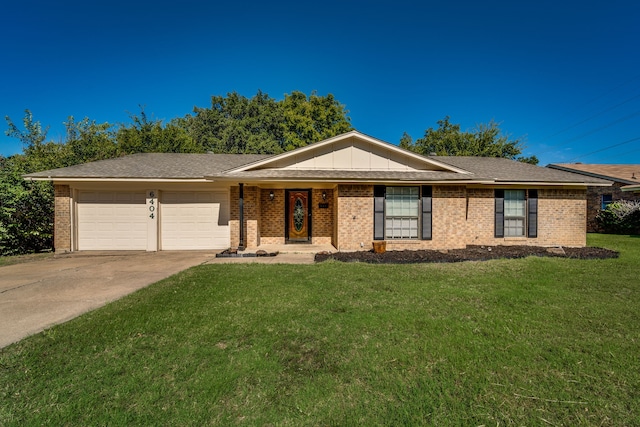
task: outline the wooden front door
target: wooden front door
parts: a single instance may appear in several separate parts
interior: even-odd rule
[[[288,240],[293,241],[309,241],[310,233],[309,190],[289,190],[287,200],[287,218]]]

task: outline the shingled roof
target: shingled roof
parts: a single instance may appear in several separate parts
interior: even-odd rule
[[[557,164],[551,164],[547,166],[548,168],[582,174],[586,176],[601,178],[631,185],[640,184],[640,165],[636,164],[594,164],[572,163],[559,163]]]
[[[124,178],[135,179],[197,179],[218,174],[222,171],[227,170],[249,163],[264,159],[271,155],[239,154],[196,154],[174,153],[143,153],[82,164],[25,175],[26,178],[75,179],[81,178],[112,179]]]
[[[467,156],[430,156],[430,158],[467,170],[484,179],[498,182],[502,181],[507,182],[546,182],[598,184],[602,185],[611,184],[609,181],[593,177],[542,167],[502,158],[477,157]]]
[[[112,181],[143,180],[158,181],[169,180],[182,181],[273,182],[366,182],[370,183],[415,182],[484,184],[583,185],[611,185],[611,182],[594,176],[541,167],[501,158],[442,156],[423,156],[356,131],[351,131],[295,150],[276,155],[244,154],[205,154],[151,153],[137,154],[34,173],[26,175],[26,179],[58,181]]]
[[[395,171],[257,169],[235,172],[226,172],[253,163],[266,159],[271,155],[239,154],[191,154],[169,153],[143,153],[29,174],[24,177],[30,179],[59,180],[89,179],[102,180],[125,179],[168,179],[187,180],[191,179],[285,181],[292,180],[377,182],[392,181],[436,182],[512,183],[552,183],[567,184],[608,185],[609,181],[589,176],[536,166],[501,158],[466,157],[460,156],[431,156],[427,158],[465,170],[468,174],[445,171]]]

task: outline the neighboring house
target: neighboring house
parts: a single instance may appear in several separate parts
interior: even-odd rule
[[[591,164],[574,163],[572,164],[551,164],[546,167],[564,171],[581,174],[585,176],[608,180],[613,182],[612,187],[588,186],[587,191],[587,232],[597,232],[602,231],[596,221],[596,217],[601,210],[605,209],[608,204],[618,200],[640,200],[640,194],[635,194],[623,188],[640,184],[640,165],[595,164]]]
[[[258,248],[263,245],[302,242],[313,244],[330,244],[340,251],[369,250],[375,240],[386,240],[388,249],[441,249],[462,248],[468,245],[503,245],[582,246],[586,244],[585,221],[587,186],[609,186],[608,181],[499,158],[422,156],[358,132],[354,131],[278,155],[188,154],[139,154],[30,174],[24,179],[53,181],[55,192],[55,222],[54,239],[56,252],[95,250],[191,250],[195,249]]]
[[[622,187],[621,190],[624,192],[633,192],[640,195],[640,184],[635,184],[637,185],[630,185]]]

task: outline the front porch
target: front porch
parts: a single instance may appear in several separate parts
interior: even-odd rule
[[[230,188],[230,248],[250,253],[260,250],[283,253],[315,253],[323,251],[335,252],[337,246],[335,232],[335,206],[334,189],[327,186],[290,186],[286,188],[271,186],[241,185]]]

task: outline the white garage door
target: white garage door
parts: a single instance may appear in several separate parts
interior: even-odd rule
[[[78,250],[147,250],[147,223],[146,194],[142,192],[103,192],[81,191],[78,195],[77,211],[78,215]]]
[[[163,192],[161,196],[161,241],[163,250],[208,249],[224,249],[230,246],[229,211],[228,195],[225,190],[220,192]]]

